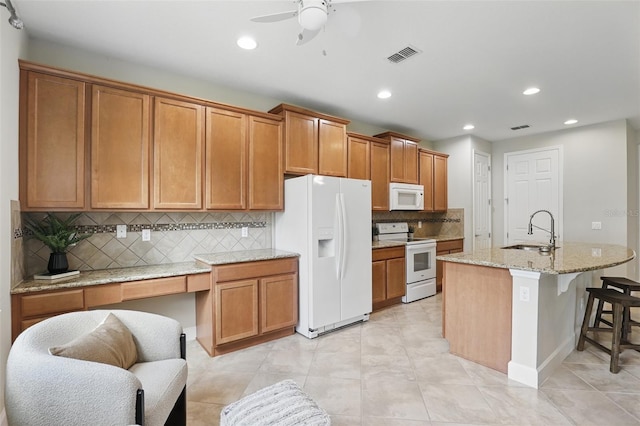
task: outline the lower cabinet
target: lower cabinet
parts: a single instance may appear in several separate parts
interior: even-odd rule
[[[213,356],[229,352],[288,335],[293,334],[298,318],[298,258],[281,259],[213,266],[213,294],[206,293],[196,294],[196,305],[197,339],[209,354]],[[207,334],[207,324],[213,322],[213,334]]]
[[[373,249],[372,256],[372,303],[373,311],[395,304],[401,303],[401,299],[405,294],[406,287],[405,266],[405,246],[396,247]]]
[[[456,253],[463,252],[463,239],[454,239],[456,240],[440,241],[437,242],[436,251],[436,256]],[[443,261],[436,261],[436,291],[439,292],[442,290],[443,272]]]

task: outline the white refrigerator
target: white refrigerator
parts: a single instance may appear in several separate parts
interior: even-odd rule
[[[368,320],[372,309],[371,187],[371,181],[312,175],[285,180],[284,211],[275,214],[275,248],[299,253],[299,319],[295,330],[309,339],[349,324]]]

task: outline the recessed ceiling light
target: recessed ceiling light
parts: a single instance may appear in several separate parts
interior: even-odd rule
[[[472,124],[467,124],[462,128],[465,130],[471,130],[475,128],[476,127]]]
[[[579,121],[575,119],[569,119],[564,122],[565,125],[570,125],[575,124]]]
[[[531,95],[536,94],[540,92],[540,89],[536,87],[530,87],[523,91],[523,94],[526,95]]]
[[[240,37],[237,41],[237,45],[243,49],[250,50],[254,50],[257,46],[257,42],[252,37],[244,36],[245,37]]]
[[[378,98],[382,99],[386,99],[390,97],[391,97],[391,92],[387,90],[381,90],[377,95]]]

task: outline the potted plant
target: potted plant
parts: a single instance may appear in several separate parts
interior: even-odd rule
[[[25,227],[32,232],[34,237],[44,243],[51,251],[48,266],[49,273],[53,275],[62,273],[68,271],[68,262],[66,254],[68,247],[74,245],[80,241],[89,237],[92,234],[78,234],[73,223],[79,217],[81,213],[74,213],[64,220],[48,212],[41,222],[36,222],[27,218]]]

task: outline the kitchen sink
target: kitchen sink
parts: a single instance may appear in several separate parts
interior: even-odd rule
[[[513,249],[517,250],[536,251],[550,251],[551,248],[547,245],[533,244],[517,244],[515,245],[514,245],[502,247],[502,249]],[[559,247],[554,247],[557,248]]]

